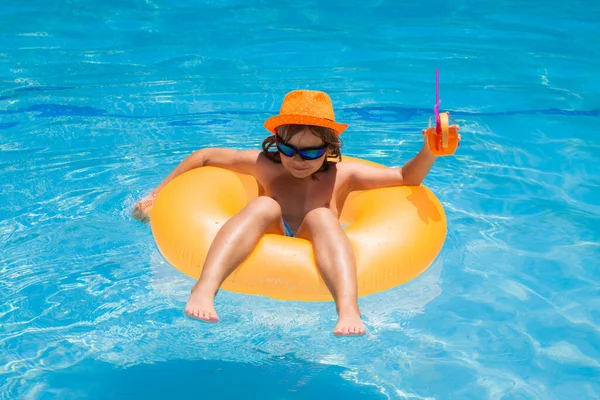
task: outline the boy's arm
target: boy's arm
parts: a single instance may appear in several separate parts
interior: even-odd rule
[[[420,185],[427,176],[437,158],[430,150],[427,144],[425,144],[416,156],[410,160],[402,167],[403,185],[416,186]]]
[[[232,149],[222,148],[206,148],[194,152],[180,163],[161,183],[152,193],[155,197],[172,179],[190,170],[204,166],[215,166],[231,170],[240,173],[254,175],[257,161],[260,152],[256,150],[252,150],[240,151]]]
[[[218,148],[208,148],[196,151],[183,160],[151,193],[135,205],[133,213],[134,218],[144,221],[148,219],[149,214],[152,208],[154,200],[163,188],[171,181],[178,176],[190,170],[204,166],[215,166],[246,174],[255,175],[257,162],[260,152],[256,150],[252,150],[240,151],[232,149]]]
[[[349,164],[349,170],[351,185],[351,190],[367,190],[385,187],[406,185],[409,186],[417,186],[421,184],[431,169],[437,157],[431,152],[426,143],[416,156],[410,160],[401,168],[384,168],[355,163],[351,167]]]

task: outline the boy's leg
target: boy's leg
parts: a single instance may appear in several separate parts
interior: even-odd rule
[[[226,222],[217,234],[210,247],[202,271],[199,281],[194,285],[191,295],[185,307],[185,314],[190,317],[209,322],[218,322],[218,316],[214,308],[214,296],[223,282],[232,271],[241,264],[252,251],[265,232],[283,234],[284,230],[280,206],[276,201],[268,197],[261,196],[250,203],[240,212]]]
[[[297,237],[303,238],[311,241],[317,265],[322,276],[335,301],[338,314],[338,322],[334,330],[334,335],[364,335],[365,329],[360,317],[360,312],[358,304],[356,263],[353,249],[337,218],[329,208],[319,208],[311,211],[307,214],[298,231]]]

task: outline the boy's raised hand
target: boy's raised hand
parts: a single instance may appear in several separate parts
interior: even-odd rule
[[[429,143],[428,142],[428,138],[427,129],[423,129],[422,132],[421,131],[425,144]],[[458,142],[457,147],[460,147],[462,137],[459,133],[458,135]],[[457,130],[461,129],[459,128],[461,127],[457,127]]]
[[[157,195],[152,193],[136,204],[133,211],[133,217],[143,222],[148,222],[150,218],[150,213],[153,207],[154,201]]]

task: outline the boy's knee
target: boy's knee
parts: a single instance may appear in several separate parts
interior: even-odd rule
[[[318,235],[322,233],[330,234],[335,226],[339,226],[339,222],[337,217],[333,211],[326,207],[322,207],[311,210],[307,213],[297,233],[297,237],[309,240],[313,240]]]
[[[331,220],[337,220],[337,218],[332,211],[328,208],[324,207],[319,207],[321,208],[316,208],[308,212],[305,216],[303,223],[310,225],[320,224],[323,223],[327,223]]]
[[[278,202],[271,198],[266,196],[261,196],[254,200],[250,203],[255,212],[259,213],[264,216],[270,219],[274,219],[281,218],[282,215],[281,208]]]

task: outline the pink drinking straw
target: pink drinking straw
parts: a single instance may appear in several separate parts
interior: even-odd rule
[[[441,132],[441,126],[439,118],[439,105],[441,102],[439,99],[439,70],[440,69],[436,68],[436,102],[434,108],[434,114],[436,122],[436,132],[439,133]]]

